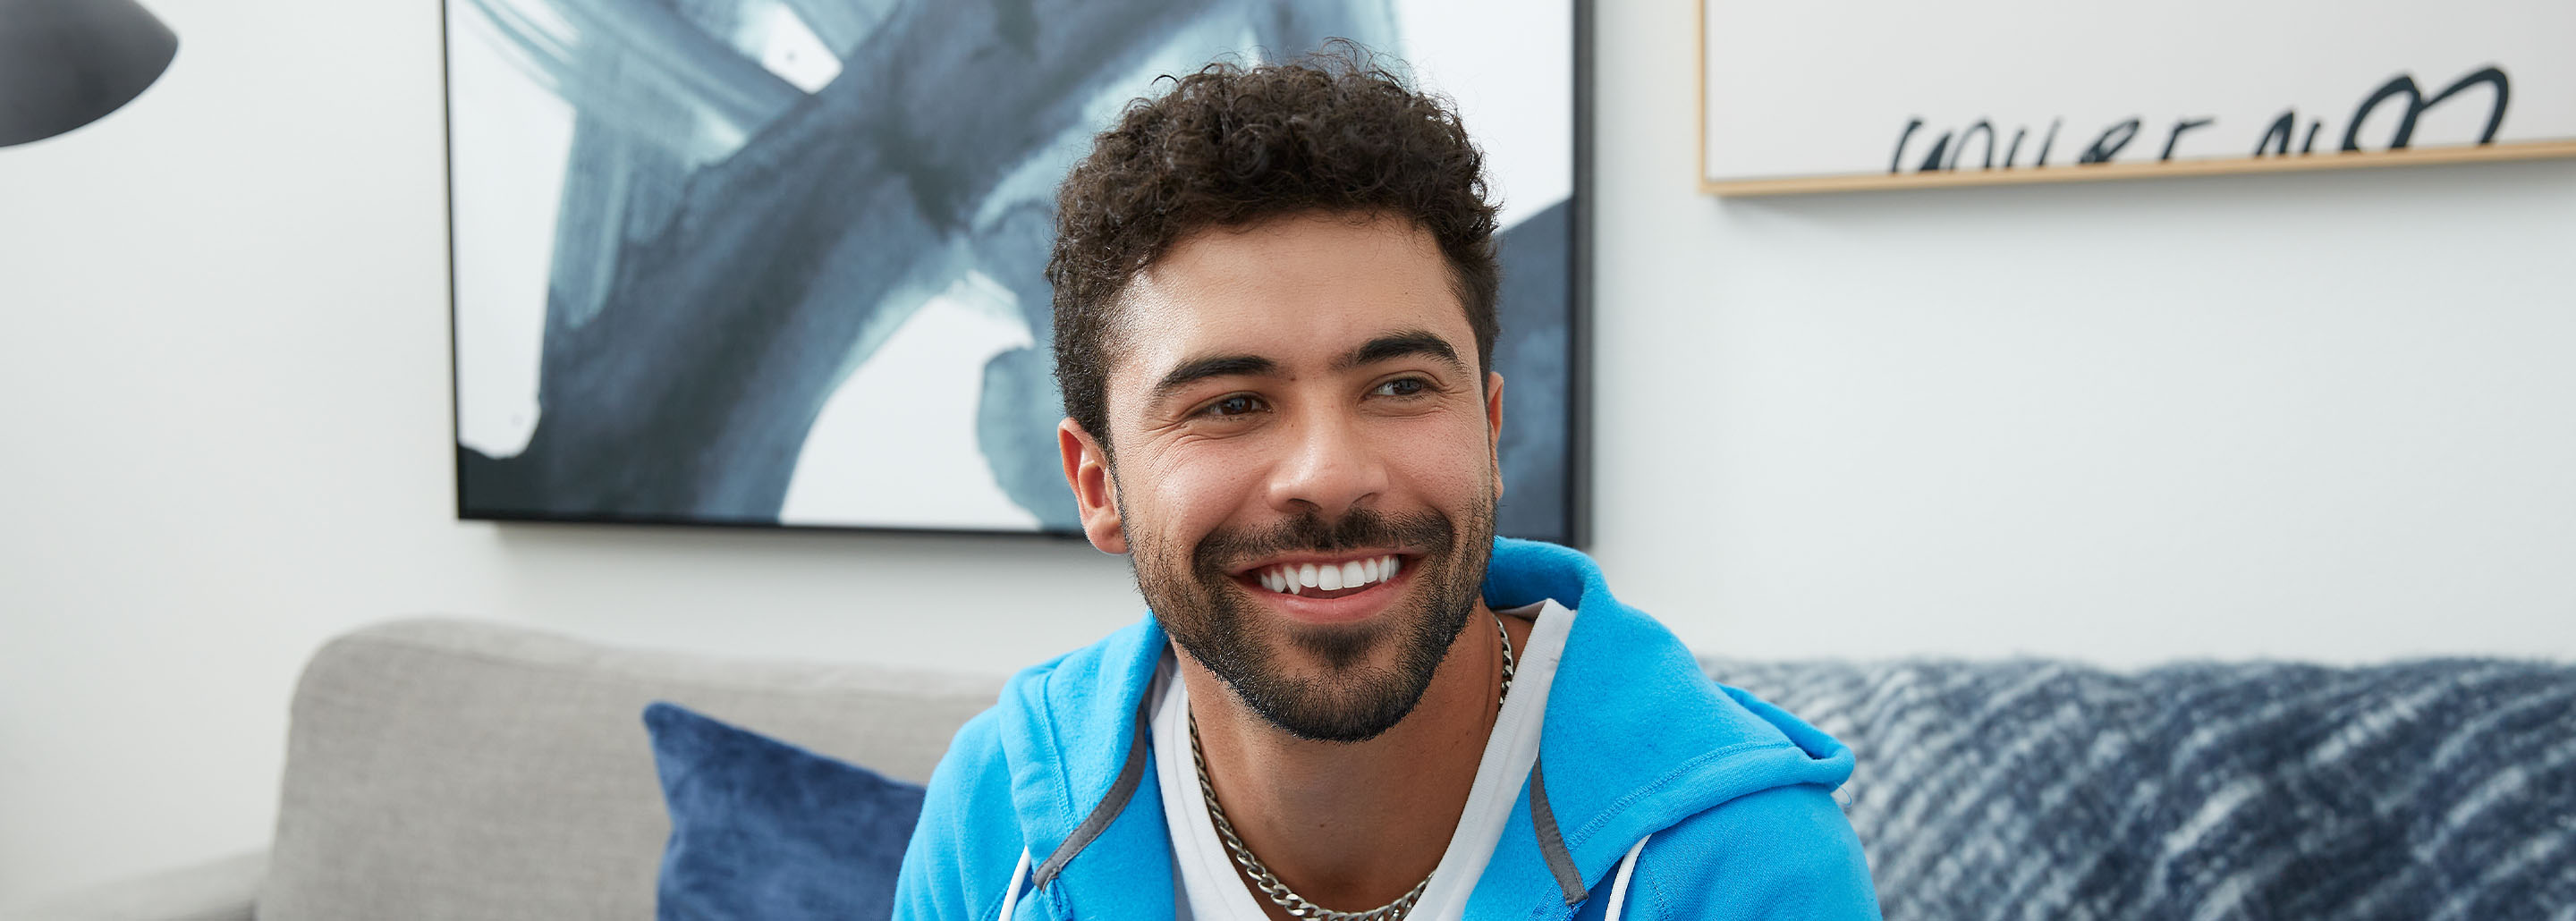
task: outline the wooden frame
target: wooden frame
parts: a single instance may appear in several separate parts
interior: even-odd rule
[[[1700,192],[1729,198],[1860,191],[1941,188],[2283,172],[2288,171],[2515,161],[2576,157],[2576,140],[2531,141],[2373,151],[2343,151],[2260,158],[2204,159],[2156,162],[2102,163],[2029,168],[2003,167],[1964,172],[1865,173],[1722,181],[1708,179],[1708,0],[1699,0],[1695,40],[1697,183]]]

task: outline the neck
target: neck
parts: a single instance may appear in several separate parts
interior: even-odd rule
[[[1495,615],[1480,602],[1452,642],[1419,703],[1403,720],[1376,738],[1356,743],[1318,742],[1290,736],[1250,710],[1211,672],[1180,650],[1180,663],[1210,780],[1220,805],[1242,842],[1288,887],[1315,904],[1342,911],[1366,911],[1400,898],[1435,868],[1454,833],[1496,717],[1502,660]],[[1525,645],[1527,624],[1507,618],[1516,645]],[[1276,918],[1285,916],[1255,893]]]

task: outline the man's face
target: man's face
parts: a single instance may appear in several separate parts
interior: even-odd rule
[[[1180,241],[1128,285],[1119,308],[1125,353],[1113,357],[1106,399],[1115,465],[1105,463],[1097,441],[1068,420],[1060,438],[1088,535],[1102,550],[1131,553],[1141,592],[1168,633],[1274,725],[1304,738],[1354,742],[1377,736],[1412,711],[1453,639],[1477,607],[1501,484],[1493,447],[1500,429],[1501,378],[1479,374],[1475,341],[1435,240],[1406,219],[1315,214],[1202,231]]]

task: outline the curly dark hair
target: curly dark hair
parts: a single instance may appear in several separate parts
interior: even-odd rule
[[[1407,217],[1433,236],[1448,261],[1483,370],[1491,370],[1500,271],[1495,248],[1496,208],[1488,202],[1482,157],[1447,100],[1418,91],[1353,42],[1339,40],[1295,62],[1249,67],[1220,62],[1171,80],[1169,93],[1129,103],[1116,126],[1095,136],[1092,152],[1073,168],[1057,193],[1058,233],[1045,275],[1053,286],[1055,368],[1068,415],[1108,449],[1105,388],[1109,362],[1119,354],[1115,304],[1127,283],[1184,236],[1213,226],[1238,227],[1276,216],[1307,212],[1375,213]]]

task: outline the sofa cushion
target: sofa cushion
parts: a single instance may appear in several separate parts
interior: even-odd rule
[[[2537,917],[2576,902],[2576,666],[2532,661],[2430,660],[2357,667],[2270,663],[2195,663],[2122,673],[2060,662],[1706,662],[1710,674],[1797,713],[1853,748],[1858,769],[1840,795],[1867,852],[1886,917],[1931,921],[2002,918],[2264,919]]]
[[[336,638],[313,656],[295,693],[277,831],[258,909],[262,921],[639,919],[653,915],[659,863],[670,831],[648,738],[637,717],[649,701],[666,700],[907,780],[925,780],[959,725],[996,700],[1000,677],[961,677],[865,665],[743,661],[682,653],[631,651],[488,622],[433,618],[378,625]]]
[[[675,704],[656,702],[644,711],[673,827],[661,869],[657,915],[663,921],[880,921],[891,917],[897,871],[923,803],[925,788],[699,715]]]

